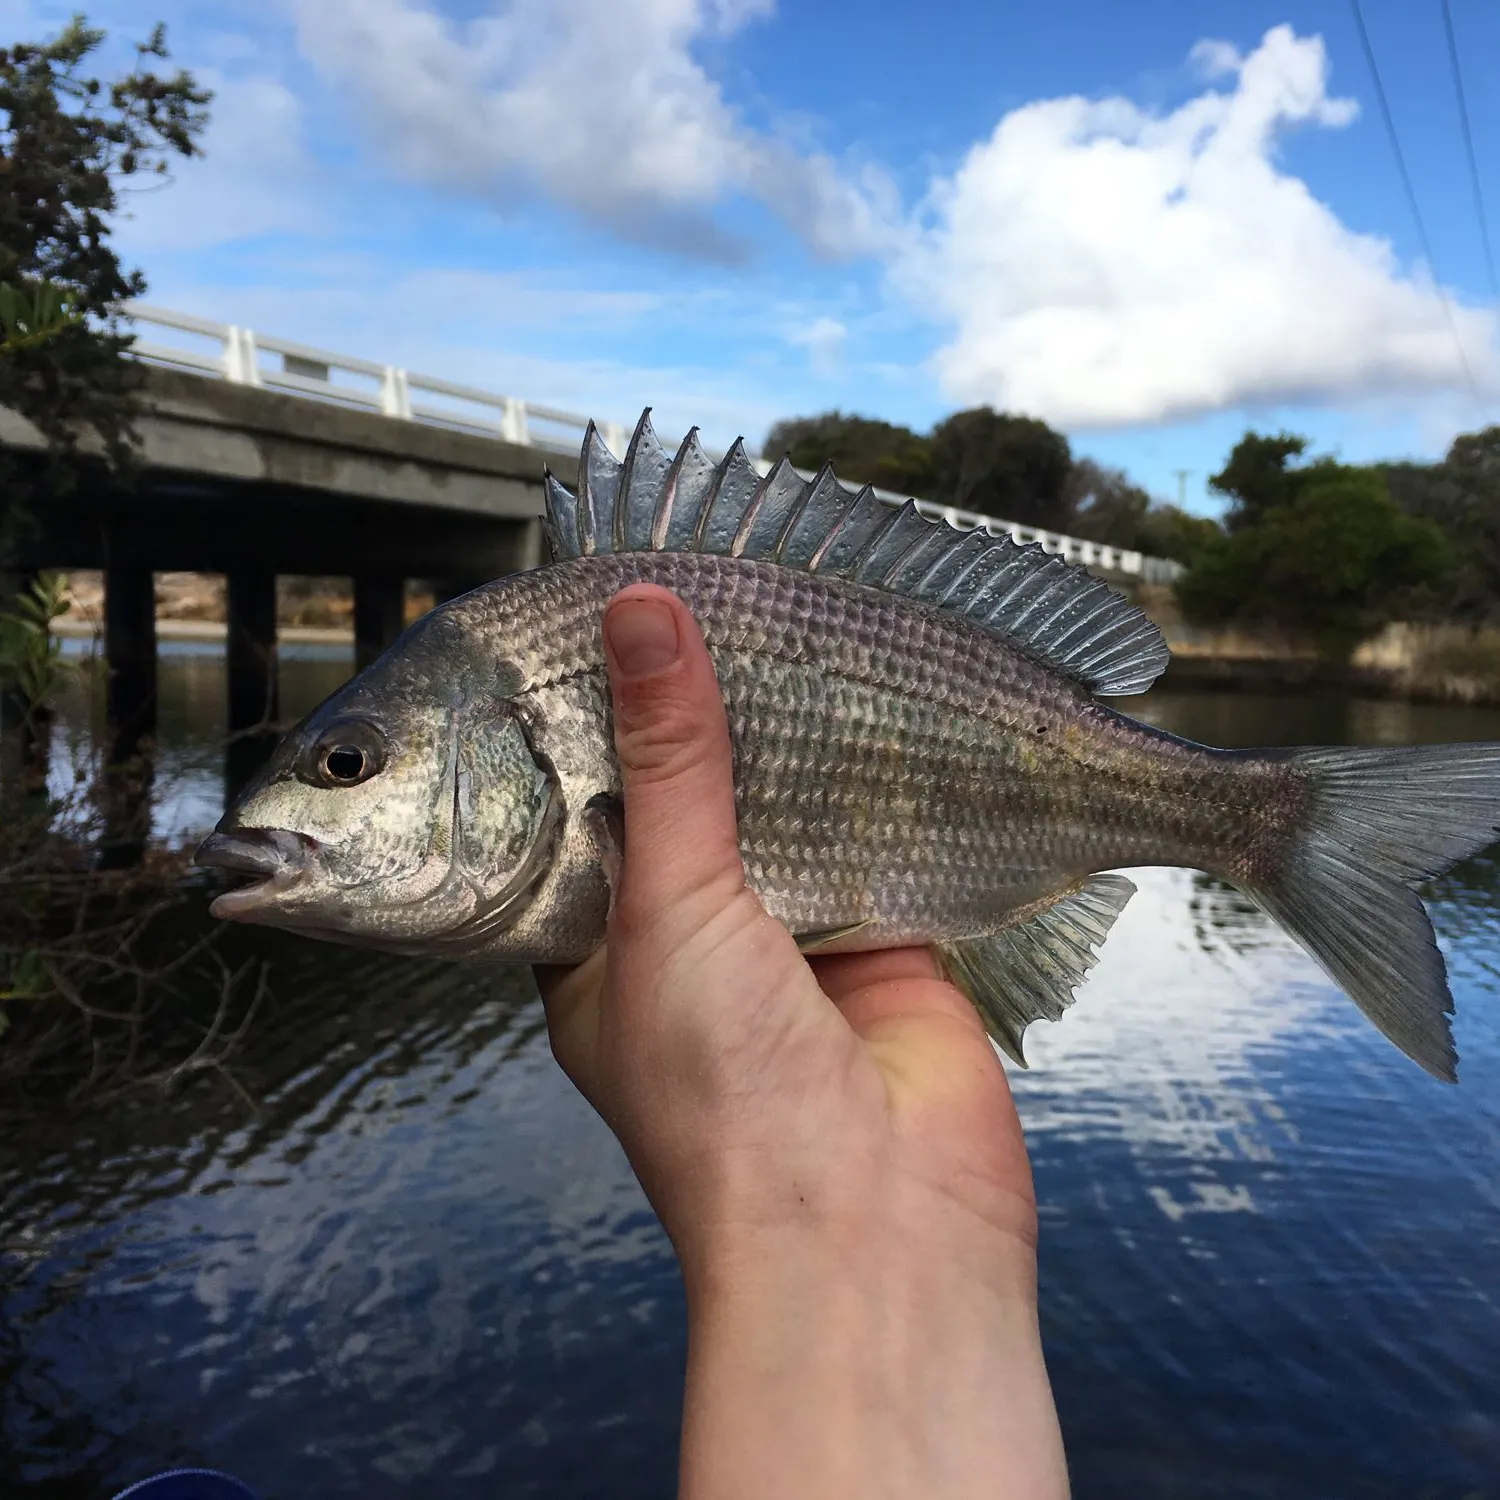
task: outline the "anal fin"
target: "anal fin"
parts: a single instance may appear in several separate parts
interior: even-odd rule
[[[1022,1048],[1023,1032],[1034,1019],[1058,1020],[1073,1000],[1073,993],[1096,962],[1099,948],[1137,887],[1119,874],[1102,874],[1091,878],[1041,907],[1023,908],[1012,925],[984,937],[937,945],[938,956],[951,981],[973,1002],[991,1036],[1015,1063],[1027,1067]]]

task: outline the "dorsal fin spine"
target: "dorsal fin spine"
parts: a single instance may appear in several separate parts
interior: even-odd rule
[[[796,501],[791,508],[769,555],[769,560],[778,563],[784,561],[786,546],[807,509],[813,497],[824,481],[825,477],[832,474],[831,466],[826,464],[813,481],[802,484]]]
[[[864,489],[850,496],[836,520],[819,543],[808,562],[808,571],[813,572],[819,571],[824,560],[839,534],[840,530],[850,517],[865,494],[870,493],[870,489],[867,485]]]
[[[904,566],[918,548],[926,544],[928,535],[920,531],[895,558],[875,585],[882,588],[889,588]],[[922,522],[923,526],[935,528],[921,513],[914,501],[909,500],[901,515],[909,515]]]
[[[1050,590],[1050,583],[1036,590],[1034,595],[1018,613],[1008,617],[1008,622],[1013,628],[1027,620],[1036,609],[1046,598]]]
[[[789,462],[784,456],[759,481],[746,508],[730,547],[730,556],[741,557],[755,522],[773,485],[777,482],[783,471],[791,469]]]
[[[724,481],[742,451],[742,441],[738,438],[715,469],[714,476],[702,505],[692,540],[693,551],[701,551],[704,546],[709,519],[721,492]]]
[[[1095,607],[1056,638],[1057,646],[1061,646],[1094,622],[1102,614],[1107,611],[1110,601],[1107,594]]]
[[[582,555],[590,555],[594,551],[592,520],[593,508],[591,491],[590,460],[593,444],[598,441],[597,429],[591,418],[586,426],[578,476],[577,509],[575,520],[578,536],[578,544]]]
[[[894,588],[895,581],[909,562],[920,557],[923,551],[931,544],[938,534],[939,529],[936,523],[931,522],[918,510],[914,512],[922,522],[925,530],[908,545],[884,575],[878,586],[885,588]]]
[[[1041,624],[1041,629],[1050,631],[1055,624],[1066,616],[1071,605],[1071,601],[1065,595],[1053,611]],[[1049,635],[1049,639],[1061,643],[1060,639],[1056,636]],[[1066,635],[1072,635],[1071,628]]]
[[[935,587],[943,569],[952,560],[951,553],[940,551],[912,591],[916,597],[926,597],[930,588]],[[970,531],[964,533],[960,540],[954,545],[954,550],[967,545],[974,532]],[[960,577],[974,565],[972,559],[960,573]]]
[[[939,600],[935,601],[939,607],[943,607],[956,596],[961,585],[969,579],[985,555],[982,548],[975,550],[974,555],[948,584]]]
[[[889,514],[879,527],[873,531],[846,565],[846,570],[850,577],[857,577],[861,569],[901,519],[906,507],[888,506]],[[873,486],[867,484],[856,496],[851,508],[866,496],[874,496]],[[907,501],[909,507],[913,502]]]
[[[626,449],[619,484],[619,496],[613,509],[612,522],[612,551],[622,553],[628,549],[627,526],[630,492],[642,445],[655,443],[655,435],[649,419],[651,408],[647,407],[633,432]]]
[[[645,412],[620,462],[604,443],[595,422],[586,427],[576,496],[547,475],[545,533],[555,563],[605,552],[695,551],[835,575],[862,587],[896,593],[984,628],[1034,660],[1098,694],[1143,692],[1166,665],[1168,654],[1162,634],[1142,612],[1106,584],[1035,544],[1022,546],[1003,528],[979,518],[968,528],[926,514],[932,507],[912,501],[883,513],[888,501],[866,486],[852,494],[827,465],[806,482],[784,457],[762,476],[738,439],[717,466],[703,453],[695,428],[671,456],[657,439]]]
[[[700,429],[694,425],[683,440],[673,459],[664,482],[662,494],[653,516],[650,537],[651,550],[660,550],[664,547],[682,470]]]

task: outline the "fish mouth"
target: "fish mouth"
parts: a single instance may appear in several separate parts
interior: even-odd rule
[[[310,842],[286,830],[247,828],[212,833],[197,849],[193,862],[200,867],[215,868],[250,877],[249,882],[219,895],[210,906],[212,916],[230,919],[243,918],[295,884],[307,869]]]

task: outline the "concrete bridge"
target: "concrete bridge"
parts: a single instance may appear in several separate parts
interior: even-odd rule
[[[342,574],[353,578],[356,661],[364,666],[401,630],[405,579],[430,578],[441,598],[540,561],[543,463],[571,484],[586,420],[583,416],[145,305],[128,305],[139,336],[133,354],[147,365],[140,434],[142,469],[133,484],[58,499],[19,560],[21,568],[100,568],[105,574],[104,649],[110,672],[108,706],[118,753],[154,732],[156,652],[153,571],[181,570],[223,573],[227,586],[230,735],[241,736],[276,719],[276,574]],[[921,509],[961,527],[983,526],[1124,579],[1169,580],[1177,564],[923,502]],[[38,435],[13,414],[0,409],[0,444],[15,448],[38,446]],[[601,422],[601,431],[616,453],[623,453],[628,429]]]

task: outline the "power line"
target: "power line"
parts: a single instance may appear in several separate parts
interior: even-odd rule
[[[1497,275],[1495,259],[1491,242],[1463,82],[1451,8],[1451,0],[1443,0],[1442,9],[1447,42],[1458,105],[1471,186],[1491,291],[1497,303],[1500,303],[1500,279]]]
[[[1464,348],[1451,302],[1437,275],[1436,262],[1412,182],[1400,144],[1395,124],[1358,0],[1351,0],[1351,8],[1373,81],[1375,92],[1423,252],[1432,271],[1434,283],[1442,303],[1458,356],[1468,382],[1477,397],[1481,392]]]

